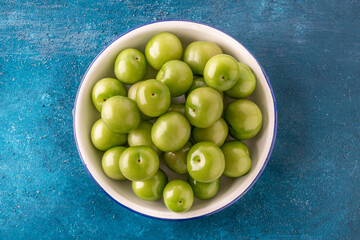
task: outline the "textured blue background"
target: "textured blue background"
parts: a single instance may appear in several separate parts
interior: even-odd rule
[[[101,239],[154,238],[237,239],[241,238],[288,239],[300,238],[317,239],[359,239],[360,233],[360,156],[360,2],[356,1],[226,1],[206,0],[194,2],[177,0],[155,1],[61,1],[29,1],[1,0],[0,6],[0,239]],[[73,137],[71,112],[79,83],[91,61],[106,45],[123,32],[140,24],[163,19],[187,19],[210,24],[233,36],[249,48],[262,64],[270,78],[277,99],[279,114],[278,136],[273,154],[263,175],[250,191],[235,204],[212,216],[192,221],[170,222],[150,219],[130,212],[114,202],[102,192],[85,170],[78,155]]]

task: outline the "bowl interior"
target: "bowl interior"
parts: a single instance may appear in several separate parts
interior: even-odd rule
[[[167,219],[188,219],[213,213],[229,205],[243,195],[252,185],[260,175],[270,155],[276,129],[275,122],[275,104],[270,87],[260,66],[254,57],[238,42],[224,33],[208,26],[192,22],[174,21],[154,23],[137,28],[120,37],[103,50],[93,62],[86,73],[80,86],[75,104],[74,121],[75,136],[82,161],[94,179],[108,195],[121,204],[137,212],[153,217]],[[245,141],[250,150],[252,158],[252,170],[246,175],[239,178],[232,178],[222,177],[219,193],[213,199],[207,200],[195,199],[193,206],[187,213],[173,213],[166,208],[162,200],[150,202],[139,199],[132,191],[130,181],[117,181],[109,179],[102,170],[101,163],[102,153],[94,148],[90,139],[90,131],[93,124],[100,116],[93,105],[91,99],[91,90],[95,83],[102,78],[109,77],[115,77],[113,67],[116,56],[123,50],[127,48],[135,48],[144,52],[147,41],[156,34],[165,31],[173,33],[179,37],[183,44],[184,48],[191,42],[196,40],[211,41],[216,43],[223,49],[224,53],[230,54],[238,60],[250,66],[257,78],[257,86],[255,91],[249,99],[253,100],[261,109],[263,116],[263,124],[261,132],[253,139]],[[169,180],[176,178],[184,179],[186,177],[170,172],[165,165],[161,163],[161,168],[168,174]],[[152,77],[154,73],[150,71],[147,76]],[[177,101],[182,101],[181,97]]]

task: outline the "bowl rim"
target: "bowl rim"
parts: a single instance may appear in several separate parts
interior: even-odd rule
[[[211,26],[207,24],[189,20],[180,20],[174,19],[172,20],[161,20],[145,23],[132,28],[124,32],[117,37],[104,47],[97,55],[90,64],[82,78],[77,91],[76,97],[74,103],[74,107],[72,111],[73,121],[73,132],[76,145],[78,153],[83,164],[88,173],[96,184],[101,188],[103,192],[115,202],[125,208],[137,214],[154,219],[170,221],[183,221],[196,219],[211,215],[221,211],[230,206],[236,202],[250,190],[257,181],[262,174],[265,169],[270,158],[275,144],[277,132],[278,118],[277,110],[277,106],[273,89],[270,83],[269,78],[266,73],[264,69],[257,59],[248,48],[235,38],[227,33],[215,27]],[[246,49],[249,53],[255,60],[264,75],[267,84],[270,90],[273,102],[274,110],[274,128],[271,145],[268,154],[264,163],[262,167],[259,172],[255,178],[245,190],[238,196],[230,202],[222,207],[215,210],[211,212],[201,215],[189,218],[164,218],[148,215],[126,206],[116,200],[106,192],[104,188],[98,183],[92,175],[85,162],[80,150],[78,143],[75,126],[76,107],[80,90],[84,81],[86,76],[94,63],[105,50],[116,41],[120,38],[129,33],[139,28],[154,24],[160,23],[161,22],[181,22],[197,24],[212,28],[221,32],[233,39]]]

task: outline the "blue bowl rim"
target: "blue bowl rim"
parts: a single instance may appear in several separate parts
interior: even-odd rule
[[[80,83],[78,89],[74,103],[74,109],[72,110],[73,120],[73,129],[77,150],[81,159],[81,160],[87,171],[96,184],[102,189],[104,193],[110,197],[115,202],[125,208],[137,214],[154,219],[170,221],[177,221],[192,220],[200,218],[214,214],[228,207],[233,204],[237,201],[249,191],[257,181],[262,174],[265,169],[270,158],[274,147],[276,138],[278,121],[277,110],[277,106],[273,89],[271,85],[268,77],[265,71],[262,66],[253,54],[241,43],[236,39],[230,35],[215,27],[202,23],[194,21],[186,20],[178,20],[175,19],[171,20],[161,20],[142,24],[128,30],[120,35],[108,44],[95,58],[91,63],[84,74]],[[123,36],[130,32],[142,27],[153,24],[159,23],[160,22],[185,22],[194,23],[206,26],[217,30],[225,34],[230,37],[236,41],[247,50],[256,61],[260,67],[265,77],[267,83],[270,89],[273,101],[274,107],[274,129],[272,142],[266,159],[263,165],[258,174],[249,186],[245,189],[246,190],[233,200],[224,206],[209,213],[194,217],[190,218],[175,219],[167,218],[156,217],[139,212],[126,206],[122,204],[116,200],[106,192],[100,184],[96,181],[87,167],[79,148],[76,135],[75,126],[75,119],[76,105],[78,98],[79,92],[86,76],[88,72],[91,68],[94,63],[101,54],[113,43]]]

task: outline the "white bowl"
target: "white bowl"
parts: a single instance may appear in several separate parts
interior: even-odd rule
[[[144,25],[130,30],[118,38],[101,51],[91,64],[84,76],[78,90],[73,113],[74,133],[79,154],[87,170],[99,186],[112,198],[123,206],[140,214],[155,218],[174,220],[197,218],[215,213],[229,206],[240,198],[251,188],[262,173],[270,157],[276,137],[277,121],[277,114],[275,98],[268,78],[260,64],[246,48],[235,39],[215,28],[202,24],[185,21],[162,21]],[[246,142],[250,150],[252,158],[252,169],[248,174],[239,178],[232,178],[222,177],[219,193],[211,200],[195,200],[193,205],[189,211],[182,213],[174,213],[167,209],[162,200],[150,202],[139,199],[132,191],[130,181],[115,181],[108,178],[104,173],[101,166],[102,153],[94,148],[90,139],[90,131],[93,124],[100,116],[93,105],[91,99],[91,90],[95,83],[103,77],[114,77],[113,67],[116,56],[123,50],[127,48],[136,48],[143,51],[148,40],[156,34],[164,31],[171,32],[178,36],[182,41],[184,48],[191,42],[196,40],[211,41],[216,43],[223,49],[224,53],[230,54],[238,60],[250,66],[257,78],[257,86],[255,91],[250,97],[261,109],[263,116],[263,124],[262,129],[256,137]],[[170,172],[166,167],[162,166],[169,176],[170,180],[179,176]]]

